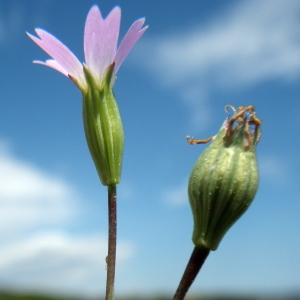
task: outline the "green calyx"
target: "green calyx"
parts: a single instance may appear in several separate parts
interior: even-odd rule
[[[190,175],[188,187],[188,194],[194,220],[193,243],[199,247],[205,247],[211,250],[216,250],[225,234],[233,224],[237,221],[250,205],[254,198],[258,187],[258,170],[256,158],[256,146],[259,140],[261,132],[260,128],[261,122],[255,115],[253,106],[241,107],[236,110],[234,115],[231,119],[227,119],[216,136],[207,140],[187,140],[191,144],[195,144],[206,143],[211,140],[214,142],[204,151],[197,161]]]
[[[103,81],[100,85],[95,81],[89,70],[84,65],[84,73],[89,87],[83,93],[83,117],[85,133],[88,146],[102,184],[106,186],[119,183],[121,177],[122,163],[124,144],[124,133],[121,119],[117,103],[112,90],[111,81],[113,74],[114,63],[108,68]]]

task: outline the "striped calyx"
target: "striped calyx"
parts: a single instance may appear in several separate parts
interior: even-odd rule
[[[111,85],[113,73],[114,63],[108,69],[103,81],[100,85],[94,78],[86,67],[84,67],[84,72],[87,84],[87,88],[83,95],[83,117],[85,133],[88,146],[102,184],[106,186],[119,183],[121,178],[123,151],[124,147],[124,135],[122,123],[117,103],[114,96]]]
[[[194,220],[193,242],[196,246],[216,250],[223,237],[230,227],[237,221],[250,205],[254,198],[258,187],[258,168],[256,158],[256,146],[260,138],[261,132],[260,126],[262,122],[256,117],[253,106],[244,107],[240,107],[236,110],[231,106],[226,106],[234,109],[234,115],[231,119],[227,118],[221,128],[217,135],[207,140],[187,140],[191,144],[195,144],[206,143],[212,139],[212,144],[204,151],[197,161],[190,175],[188,187],[188,194]]]

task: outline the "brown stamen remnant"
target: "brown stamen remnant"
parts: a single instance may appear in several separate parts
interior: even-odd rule
[[[252,134],[253,137],[256,133],[258,129],[262,123],[262,121],[256,117],[255,113],[254,113],[252,114],[251,114],[249,119],[248,122],[248,126],[250,125],[254,125],[255,127],[255,129],[253,133]],[[258,143],[260,139],[261,134],[259,130],[257,137],[256,138],[256,143]]]
[[[257,125],[257,126],[262,124],[262,121],[261,120],[257,118],[255,114],[252,114],[250,117],[250,118],[248,122],[248,124],[252,124]]]
[[[254,111],[254,106],[250,106],[246,107],[239,107],[235,114],[230,120],[226,131],[225,138],[225,139],[230,138],[233,132],[233,128],[232,130],[235,121],[243,116],[245,112],[249,111],[252,112]]]
[[[242,124],[242,123],[246,123],[246,127],[244,133],[245,134],[244,147],[246,152],[253,145],[254,141],[253,139],[254,133],[257,129],[262,123],[262,121],[256,117],[254,110],[254,106],[252,106],[242,107],[244,106],[240,107],[235,111],[235,115],[231,118],[228,124],[224,138],[225,143],[229,143],[230,139],[234,133],[234,131],[233,127],[235,122]],[[255,127],[254,131],[250,133],[250,125],[254,125]],[[247,116],[244,115],[245,113],[249,112],[249,116],[247,120]],[[259,135],[255,142],[256,144],[259,140]]]
[[[207,139],[195,140],[193,136],[190,140],[190,138],[188,135],[186,138],[187,142],[191,145],[200,144],[205,144],[209,142],[214,139],[214,136],[211,137]]]
[[[249,149],[253,143],[253,138],[254,134],[251,130],[250,125],[255,125],[254,133],[258,128],[262,123],[262,121],[256,117],[255,110],[254,106],[242,106],[236,109],[231,105],[227,105],[225,108],[226,113],[229,107],[234,111],[233,117],[229,120],[227,125],[225,125],[226,127],[224,139],[225,143],[229,143],[231,138],[234,133],[235,128],[233,128],[236,121],[239,124],[246,123],[245,136],[245,150]],[[214,140],[215,136],[205,139],[195,140],[193,136],[191,139],[187,135],[186,139],[188,143],[192,145],[199,144],[205,144],[213,140]],[[259,141],[260,136],[257,136],[256,143]],[[248,112],[245,116],[244,114]]]

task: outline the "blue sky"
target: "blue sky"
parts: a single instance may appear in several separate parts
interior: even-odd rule
[[[136,18],[145,17],[149,28],[121,67],[114,89],[122,117],[125,133],[125,148],[122,180],[118,188],[118,259],[116,281],[116,294],[174,292],[193,248],[192,239],[192,218],[186,192],[189,173],[205,146],[190,146],[184,141],[187,135],[203,138],[215,135],[226,117],[224,105],[255,105],[257,116],[263,120],[262,137],[257,149],[260,172],[260,186],[252,206],[225,236],[217,251],[211,253],[192,288],[190,293],[284,293],[298,291],[300,283],[299,200],[299,140],[298,136],[300,104],[300,2],[287,0],[219,1],[215,0],[197,1],[101,1],[97,3],[105,16],[117,3],[122,8],[121,38]],[[86,16],[94,1],[53,1],[0,1],[0,96],[0,287],[55,291],[76,294],[103,294],[105,287],[105,261],[107,242],[107,217],[106,188],[101,185],[86,145],[81,116],[81,93],[67,78],[49,68],[31,64],[34,59],[44,60],[49,57],[25,36],[25,31],[32,33],[37,26],[46,29],[62,41],[83,61],[83,29]]]

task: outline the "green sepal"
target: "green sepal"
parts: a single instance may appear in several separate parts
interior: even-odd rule
[[[108,69],[101,83],[95,82],[94,78],[85,65],[84,68],[84,72],[88,86],[87,90],[83,92],[83,119],[86,138],[89,149],[100,179],[103,185],[117,184],[120,182],[122,166],[122,162],[124,146],[124,133],[121,119],[117,103],[113,93],[111,84],[113,73],[114,63]]]

